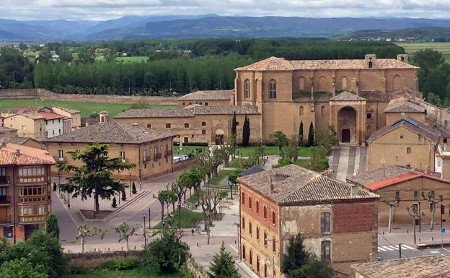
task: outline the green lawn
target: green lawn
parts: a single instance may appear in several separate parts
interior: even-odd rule
[[[173,278],[184,277],[182,274],[164,275],[157,274],[148,270],[144,268],[138,268],[138,269],[122,271],[101,270],[97,270],[84,274],[68,274],[63,277],[68,278],[142,278],[140,277],[151,278],[164,277]]]
[[[216,187],[220,184],[222,180],[227,179],[228,175],[229,174],[233,172],[235,170],[222,170],[218,172],[217,176],[213,177],[209,182],[209,184],[215,187]],[[225,187],[228,188],[228,187],[229,186]]]
[[[208,148],[207,146],[182,146],[180,149],[180,146],[174,146],[174,149],[173,147],[174,154],[182,154],[186,155],[191,154],[198,154],[207,152]]]
[[[404,48],[407,54],[414,54],[416,51],[429,48],[437,51],[441,52],[444,57],[449,64],[450,62],[450,42],[445,43],[431,42],[426,42],[422,43],[399,43],[398,45]]]
[[[240,156],[249,157],[254,151],[256,147],[252,146],[248,147],[238,147],[236,155],[237,154]],[[279,154],[278,147],[276,146],[265,146],[265,155],[277,155]],[[310,156],[311,152],[314,147],[301,147],[298,152],[300,157],[301,156]]]
[[[122,57],[116,57],[116,61],[120,62],[131,63],[135,63],[144,62],[148,61],[148,57],[146,56],[131,56],[129,57],[126,56]]]
[[[56,106],[70,109],[79,110],[82,117],[87,117],[93,112],[99,112],[104,110],[108,112],[112,117],[125,110],[129,109],[133,104],[124,104],[106,103],[84,102],[61,101],[55,100],[50,100],[28,99],[13,99],[11,100],[0,100],[0,110],[4,109],[8,109],[16,107],[27,106]],[[146,105],[147,108],[171,108],[174,106],[166,105]]]
[[[196,223],[200,220],[202,219],[202,213],[200,212],[191,211],[187,209],[183,208],[181,208],[180,213],[177,209],[174,215],[174,221],[175,227],[187,228],[191,228]],[[156,229],[160,229],[162,228],[162,224],[160,221],[158,224],[153,227]]]

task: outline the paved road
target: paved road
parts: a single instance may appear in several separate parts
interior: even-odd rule
[[[358,173],[367,169],[367,148],[360,146],[349,146],[343,145],[341,146],[337,146],[332,149],[329,159],[330,168],[333,170],[333,177],[337,179],[342,181],[346,181],[346,177],[358,174]]]

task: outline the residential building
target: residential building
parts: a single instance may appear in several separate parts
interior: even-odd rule
[[[443,278],[450,277],[450,255],[435,255],[433,256],[427,256],[406,258],[382,261],[371,262],[352,265],[353,274],[355,278],[383,278],[387,277],[404,278]]]
[[[67,133],[69,131],[80,128],[81,126],[81,115],[80,111],[66,108],[58,107],[52,107],[53,112],[57,114],[61,115],[65,117],[64,121],[64,125],[63,130],[64,128],[64,133]]]
[[[195,104],[198,104],[206,106],[228,106],[232,105],[233,101],[233,90],[208,90],[204,91],[196,91],[182,96],[177,99],[177,103],[178,107],[184,107]]]
[[[11,128],[0,126],[0,140],[5,140],[11,138],[17,137],[17,129]]]
[[[238,124],[237,127],[238,141],[242,141],[242,133],[245,117],[248,117],[250,122],[250,140],[254,142],[259,141],[259,137],[260,115],[255,106],[207,106],[194,104],[183,108],[165,109],[130,109],[117,115],[114,120],[120,123],[132,124],[136,124],[154,129],[171,131],[177,135],[176,142],[181,142],[185,144],[191,143],[220,144],[228,143],[231,138],[231,126],[233,115],[236,114]]]
[[[37,149],[15,144],[0,144],[0,238],[5,238],[14,242],[27,239],[32,232],[38,229],[44,228],[45,222],[48,215],[51,211],[51,196],[50,173],[50,167],[56,163],[53,157],[45,150]]]
[[[417,215],[417,224],[429,227],[432,219],[435,224],[434,229],[438,228],[440,224],[439,220],[450,221],[450,181],[431,174],[430,172],[399,166],[391,166],[375,170],[359,173],[358,175],[347,178],[347,182],[364,187],[380,196],[378,208],[378,220],[379,226],[387,227],[389,222],[389,215],[391,210],[391,225],[403,225],[412,223],[413,219],[411,213]],[[441,218],[441,205],[444,207],[444,213]]]
[[[299,234],[303,237],[305,248],[322,259],[329,261],[335,270],[343,274],[350,274],[350,263],[377,260],[377,202],[379,196],[359,186],[352,186],[318,173],[293,165],[283,167],[252,174],[238,178],[240,197],[239,215],[240,219],[239,241],[240,249],[240,258],[260,277],[281,277],[281,259],[292,236]]]
[[[97,143],[109,145],[109,157],[114,158],[120,158],[124,161],[135,164],[137,166],[128,171],[123,171],[114,175],[124,180],[129,180],[140,181],[155,176],[171,172],[173,167],[173,153],[172,149],[174,134],[169,131],[156,131],[149,128],[136,125],[126,124],[121,124],[107,120],[107,121],[87,126],[56,137],[45,140],[44,142],[50,154],[55,158],[58,163],[67,163],[73,165],[80,165],[81,161],[74,161],[68,153],[72,151],[79,151],[83,150],[88,146]],[[55,167],[51,169],[53,175],[62,174]]]

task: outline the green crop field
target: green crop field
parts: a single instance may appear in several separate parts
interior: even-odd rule
[[[450,63],[450,42],[444,43],[427,42],[425,43],[403,43],[397,44],[400,46],[404,48],[407,54],[412,54],[419,50],[430,48],[431,49],[441,52],[447,62]]]
[[[133,63],[146,62],[148,59],[148,57],[144,56],[133,56],[127,57],[129,56],[126,56],[122,57],[116,57],[116,61],[128,63]]]
[[[93,112],[107,111],[111,115],[109,116],[114,116],[123,111],[131,108],[132,104],[99,103],[91,102],[80,102],[64,101],[50,100],[28,99],[9,99],[7,100],[0,100],[0,110],[13,108],[17,107],[36,106],[46,106],[50,107],[54,106],[66,108],[80,111],[82,117],[87,117]],[[172,108],[175,106],[165,105],[144,105],[145,108]]]

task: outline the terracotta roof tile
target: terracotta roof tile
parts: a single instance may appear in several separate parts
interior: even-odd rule
[[[141,126],[125,124],[119,124],[112,121],[101,123],[99,123],[75,130],[65,134],[50,138],[45,140],[45,142],[54,142],[101,143],[134,144],[141,144],[166,138],[175,137],[173,133],[169,131],[156,130]]]
[[[247,71],[288,70],[309,70],[332,69],[366,69],[365,63],[365,59],[354,59],[348,60],[344,59],[338,60],[293,60],[289,61],[282,58],[271,57],[253,64],[235,69],[237,71]],[[395,59],[376,59],[374,63],[374,69],[394,69],[405,68],[416,69],[417,67]]]
[[[416,169],[400,166],[391,166],[383,168],[369,171],[362,172],[357,175],[347,178],[347,181],[361,185],[365,186],[369,184],[374,183],[387,179],[410,173],[416,174],[420,173]]]
[[[39,115],[42,116],[43,119],[49,121],[49,120],[62,119],[66,117],[55,113],[49,112],[38,112]]]
[[[0,165],[52,165],[56,163],[52,156],[45,150],[38,149],[25,146],[21,145],[7,143],[7,144],[0,145]]]
[[[187,101],[208,100],[231,100],[232,94],[233,94],[233,90],[207,90],[205,91],[198,91],[187,94],[178,98],[178,100]]]
[[[402,102],[398,102],[390,103],[386,108],[383,113],[425,113],[425,108],[422,106],[408,101],[404,101]]]
[[[286,205],[337,202],[348,200],[363,199],[377,199],[379,196],[361,187],[352,193],[351,186],[331,178],[295,165],[290,165],[238,178],[238,181],[279,204]],[[272,183],[273,191],[271,188]]]
[[[450,278],[450,255],[436,255],[438,256],[415,257],[403,259],[397,259],[391,260],[370,262],[351,265],[351,268],[355,270],[365,278],[383,278],[387,277],[404,278]]]

